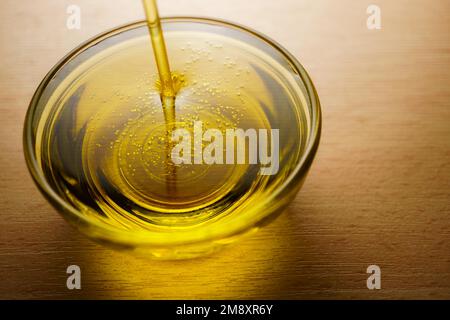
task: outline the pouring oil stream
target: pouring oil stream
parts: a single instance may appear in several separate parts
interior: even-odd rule
[[[154,56],[159,74],[160,86],[160,95],[165,119],[166,127],[166,183],[167,191],[171,194],[176,194],[176,168],[171,159],[171,151],[173,147],[171,140],[172,132],[174,131],[176,118],[175,111],[175,104],[176,92],[172,78],[166,46],[162,29],[158,10],[156,0],[143,0],[143,4],[147,20],[147,24],[151,39]]]

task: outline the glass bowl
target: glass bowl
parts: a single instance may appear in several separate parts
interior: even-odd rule
[[[110,218],[106,204],[111,198],[100,204],[87,197],[95,191],[89,179],[76,174],[77,166],[84,166],[86,161],[78,160],[90,154],[90,149],[80,147],[84,140],[93,135],[89,133],[89,122],[109,106],[102,106],[101,98],[106,103],[115,94],[114,101],[138,99],[134,84],[156,73],[145,21],[133,23],[102,34],[81,45],[66,56],[46,75],[33,96],[25,119],[24,136],[24,149],[27,165],[37,186],[52,205],[74,226],[92,239],[116,248],[153,258],[170,259],[190,258],[212,252],[262,227],[282,212],[295,196],[302,184],[315,155],[320,140],[321,120],[320,102],[312,82],[301,64],[277,43],[252,30],[227,22],[203,18],[178,17],[161,19],[173,69],[183,68],[176,63],[184,59],[192,66],[182,71],[193,77],[192,67],[199,60],[203,63],[210,60],[212,73],[208,76],[225,81],[228,74],[219,68],[233,68],[233,54],[242,54],[235,79],[227,85],[235,85],[257,101],[258,111],[271,128],[280,128],[280,170],[265,179],[266,189],[257,197],[247,197],[232,190],[226,196],[230,202],[219,214],[207,215],[220,202],[216,199],[200,210],[196,199],[178,203],[175,210],[152,207],[143,213],[134,209],[132,200],[126,199],[137,225],[130,225]],[[211,196],[223,186],[207,186],[189,179],[183,187],[187,194]],[[93,99],[90,109],[79,112],[77,103]],[[256,188],[254,180],[246,179],[246,191]],[[211,50],[196,46],[203,37]],[[120,70],[111,70],[112,62],[119,62]],[[148,174],[158,179],[155,166]],[[112,117],[107,124],[113,129],[116,124]],[[154,223],[149,227],[141,228],[143,221]],[[142,50],[148,50],[148,59],[142,58]],[[93,155],[89,161],[97,161],[100,155]],[[158,184],[152,184],[154,191],[158,192]],[[111,178],[106,169],[104,179]],[[180,91],[180,99],[187,94]],[[232,48],[231,56],[226,56]],[[58,139],[52,138],[57,133]]]

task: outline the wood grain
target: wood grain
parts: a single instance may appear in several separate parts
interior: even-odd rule
[[[160,1],[161,15],[190,15],[215,17],[234,21],[258,30],[277,40],[297,57],[310,73],[317,87],[323,107],[323,136],[317,157],[303,188],[288,210],[273,223],[255,235],[230,248],[209,257],[179,262],[146,261],[96,245],[71,228],[41,196],[32,182],[25,165],[21,144],[23,119],[32,94],[47,71],[68,51],[93,35],[118,25],[144,18],[139,1],[73,0],[21,1],[5,0],[0,2],[0,212],[0,298],[92,298],[174,299],[179,298],[267,298],[312,299],[450,298],[450,18],[450,2],[418,0],[376,1],[382,10],[382,30],[369,32],[366,27],[366,8],[373,1],[291,0],[251,0],[247,1],[169,0]],[[82,290],[68,291],[65,286],[66,266],[77,263],[82,268]],[[68,4],[79,4],[82,10],[82,28],[78,32],[65,29]],[[366,288],[366,267],[375,263],[382,268],[382,290],[371,291]]]

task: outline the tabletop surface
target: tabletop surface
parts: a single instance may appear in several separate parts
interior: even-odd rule
[[[396,1],[378,0],[383,24],[381,30],[368,30],[366,9],[373,1],[357,0],[310,0],[250,1],[170,0],[160,1],[161,16],[205,16],[225,19],[251,27],[275,39],[292,53],[307,69],[317,88],[323,108],[323,130],[320,148],[303,188],[290,206],[277,220],[254,235],[211,256],[185,261],[149,261],[104,247],[86,238],[65,222],[40,194],[31,179],[25,164],[22,147],[23,120],[32,94],[49,69],[63,56],[80,43],[101,32],[132,21],[143,19],[140,0],[122,0],[20,1],[6,0],[0,2],[0,200],[0,298],[136,298],[140,299],[251,298],[324,299],[450,298],[450,35],[450,1],[400,0]],[[73,264],[80,265],[82,272],[82,290],[66,289],[66,267]],[[81,30],[66,29],[67,6],[76,3],[81,9]],[[381,268],[381,290],[368,290],[366,268],[373,263]]]

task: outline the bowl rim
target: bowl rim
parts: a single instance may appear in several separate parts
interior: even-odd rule
[[[135,29],[147,24],[145,20],[140,20],[116,27],[101,33],[83,42],[68,53],[53,66],[40,83],[32,97],[25,117],[23,135],[24,156],[29,170],[35,183],[41,192],[58,211],[64,217],[81,222],[90,227],[95,226],[95,234],[99,239],[121,244],[132,244],[142,246],[151,246],[156,244],[145,237],[131,238],[122,236],[125,234],[130,235],[129,231],[113,227],[88,217],[65,201],[48,183],[39,166],[35,155],[32,125],[36,108],[43,92],[55,74],[74,57],[99,42],[119,33]],[[266,35],[247,27],[221,19],[204,17],[182,16],[161,17],[162,24],[173,22],[190,22],[206,24],[220,25],[250,34],[274,48],[286,58],[295,68],[299,75],[307,93],[306,97],[309,103],[311,125],[309,135],[305,149],[292,172],[280,186],[261,203],[265,204],[270,203],[293,183],[296,177],[307,172],[315,156],[320,140],[322,124],[322,118],[320,102],[316,89],[309,75],[300,63],[289,51]],[[231,230],[220,237],[213,236],[194,239],[190,243],[195,243],[218,240],[231,237],[247,231],[260,222],[264,220],[274,212],[268,211],[267,215],[261,215],[257,221]],[[183,242],[166,244],[170,247],[176,244],[187,244]],[[66,217],[60,210],[71,215],[71,217]],[[165,246],[158,242],[158,247]],[[114,233],[115,237],[110,236]]]

